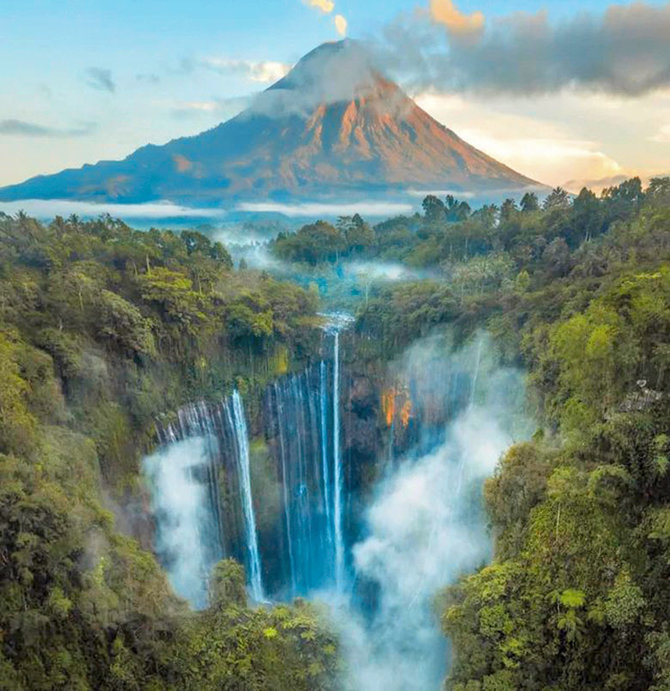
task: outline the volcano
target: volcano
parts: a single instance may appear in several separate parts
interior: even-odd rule
[[[146,145],[120,161],[105,161],[52,175],[35,177],[22,183],[0,189],[0,202],[27,199],[63,199],[100,202],[135,203],[165,200],[191,205],[220,206],[243,200],[273,201],[357,198],[411,189],[446,189],[478,193],[516,191],[538,184],[472,147],[421,109],[400,87],[381,73],[363,44],[350,40],[323,44],[302,58],[285,77],[257,96],[245,111],[212,129],[195,136],[176,139],[162,146]]]

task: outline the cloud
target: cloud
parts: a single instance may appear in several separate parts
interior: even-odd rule
[[[504,139],[492,137],[485,131],[461,130],[462,137],[478,148],[482,149],[495,158],[522,172],[531,171],[534,177],[544,183],[553,185],[562,183],[569,176],[587,177],[605,177],[624,173],[619,163],[599,149],[599,143],[583,140],[557,139],[518,135]]]
[[[70,128],[55,128],[15,119],[0,120],[0,135],[7,135],[40,138],[63,138],[87,136],[95,131],[97,127],[96,123],[86,123],[78,127]]]
[[[343,15],[337,14],[334,19],[335,26],[338,33],[341,37],[346,37],[347,31],[348,23],[346,19]]]
[[[291,217],[304,217],[315,218],[320,216],[325,217],[336,217],[353,215],[357,213],[367,217],[383,217],[414,212],[412,205],[400,203],[365,201],[339,204],[319,203],[305,203],[291,204],[270,202],[248,203],[242,203],[237,206],[238,211],[258,213],[279,213]]]
[[[136,80],[141,83],[150,84],[156,84],[160,83],[161,79],[157,74],[151,73],[141,73],[136,75]]]
[[[453,0],[431,0],[430,5],[430,11],[432,19],[436,22],[445,26],[450,33],[457,34],[465,34],[478,33],[483,29],[485,20],[483,13],[478,11],[471,14],[467,15],[459,11],[454,4]]]
[[[86,80],[88,85],[95,89],[114,93],[116,89],[116,85],[113,80],[111,71],[103,68],[91,67],[86,72]]]
[[[191,110],[201,112],[213,112],[218,109],[219,105],[216,101],[197,101],[193,102],[187,102],[183,103],[178,106],[180,109],[187,110]]]
[[[181,120],[197,118],[203,116],[215,116],[220,119],[226,119],[236,115],[249,105],[252,101],[252,97],[247,96],[224,99],[215,99],[204,101],[195,101],[179,102],[171,107],[171,113],[173,117]]]
[[[601,123],[599,136],[591,138],[571,129],[571,121],[590,105],[592,100],[582,98],[564,113],[565,122],[557,122],[545,117],[506,111],[493,106],[487,101],[470,100],[462,96],[428,93],[417,96],[417,103],[441,122],[445,122],[469,143],[511,167],[545,184],[558,185],[569,179],[596,179],[624,174],[623,168],[615,158],[605,152],[600,136],[608,133]],[[548,111],[566,109],[563,97],[555,97],[544,106]],[[547,99],[536,99],[533,103],[539,111]]]
[[[670,144],[670,124],[662,126],[657,133],[650,137],[650,141],[661,143],[666,143]]]
[[[227,74],[238,75],[258,83],[274,83],[283,77],[292,69],[290,64],[274,61],[254,61],[250,60],[210,57],[200,61],[201,65],[220,74]]]
[[[289,115],[309,117],[313,114],[314,109],[322,105],[349,101],[362,95],[366,90],[375,88],[377,72],[370,53],[362,43],[353,40],[338,42],[328,42],[311,52],[297,63],[288,76],[279,83],[256,95],[251,106],[250,114],[268,117],[283,117]],[[406,105],[402,98],[385,100],[384,105],[388,112],[397,106],[399,118],[404,111]]]
[[[378,51],[386,65],[415,86],[494,94],[535,95],[573,89],[637,96],[670,86],[670,3],[656,6],[642,2],[619,6],[611,6],[602,14],[584,11],[570,18],[552,22],[545,11],[534,14],[519,12],[494,20],[478,35],[465,40],[447,26],[458,26],[456,18],[461,15],[448,13],[449,5],[442,0],[432,0],[431,7],[440,6],[444,12],[441,24],[426,13],[417,13],[411,17],[403,16],[386,29]]]
[[[142,204],[127,204],[82,202],[70,200],[42,200],[28,199],[9,202],[0,202],[0,211],[10,214],[15,214],[22,210],[32,216],[42,219],[52,218],[56,215],[67,216],[74,214],[84,217],[90,217],[94,218],[107,213],[115,217],[129,220],[134,219],[213,219],[225,216],[226,212],[222,209],[194,208],[178,205],[168,201]]]
[[[634,175],[621,174],[613,176],[596,179],[572,179],[565,182],[560,186],[571,192],[577,194],[585,187],[599,195],[603,189],[610,187],[617,186]]]
[[[331,0],[305,0],[306,4],[310,6],[318,9],[327,14],[331,13],[335,7],[335,3]]]

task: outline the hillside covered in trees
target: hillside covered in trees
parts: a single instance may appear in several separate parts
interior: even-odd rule
[[[538,429],[532,439],[509,449],[484,491],[495,547],[492,562],[443,591],[436,599],[444,632],[452,642],[448,687],[457,691],[510,691],[514,689],[670,689],[670,398],[670,179],[654,179],[646,189],[634,178],[597,196],[585,189],[574,198],[558,188],[543,201],[534,196],[474,210],[457,199],[425,198],[422,214],[391,219],[373,227],[358,215],[332,224],[320,221],[276,238],[270,250],[308,284],[349,262],[395,263],[412,271],[415,277],[373,282],[356,300],[358,314],[347,358],[371,374],[418,338],[448,326],[462,341],[479,329],[488,331],[508,362],[526,369]],[[91,222],[57,218],[47,226],[22,215],[0,215],[0,685],[10,689],[93,688],[126,689],[340,689],[338,642],[322,612],[305,602],[253,609],[247,607],[242,568],[230,560],[219,562],[210,581],[210,608],[194,613],[172,593],[151,549],[152,528],[143,505],[139,459],[155,446],[155,424],[191,400],[216,397],[235,388],[247,394],[252,422],[262,387],[316,357],[323,304],[317,292],[259,271],[235,269],[226,248],[197,232],[137,231],[107,217]]]
[[[234,272],[227,250],[197,233],[138,232],[108,218],[89,223],[58,218],[47,227],[21,214],[16,218],[0,215],[0,686],[4,689],[202,689],[331,688],[336,664],[335,643],[309,605],[248,610],[242,570],[235,562],[221,562],[210,580],[210,609],[194,614],[171,592],[163,571],[149,550],[151,526],[142,524],[142,493],[139,484],[139,458],[154,442],[156,418],[198,395],[215,395],[236,386],[250,390],[309,352],[315,318],[315,299],[300,289],[251,272]]]
[[[536,401],[539,429],[531,441],[510,448],[484,492],[495,541],[494,562],[445,591],[441,600],[443,630],[453,643],[453,660],[446,687],[458,691],[530,689],[666,689],[670,683],[669,577],[670,443],[670,179],[656,179],[645,191],[636,179],[606,191],[600,198],[585,190],[572,200],[559,189],[541,204],[527,196],[519,209],[509,201],[500,209],[487,208],[455,218],[450,210],[460,205],[428,198],[411,243],[394,245],[393,255],[420,266],[434,266],[449,279],[384,287],[360,313],[358,328],[373,337],[364,344],[367,357],[395,350],[439,324],[453,324],[464,334],[486,326],[513,361],[522,363],[529,373],[530,394]],[[379,236],[390,227],[383,225],[374,229]]]

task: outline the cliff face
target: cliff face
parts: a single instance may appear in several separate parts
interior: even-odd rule
[[[375,67],[365,49],[353,40],[324,44],[304,57],[287,76],[259,95],[248,109],[230,120],[200,135],[174,140],[163,146],[146,145],[122,161],[107,161],[50,176],[43,176],[0,190],[0,201],[33,198],[139,202],[167,199],[189,203],[216,204],[238,199],[324,199],[425,186],[477,191],[496,190],[518,190],[535,183],[474,148],[424,112],[397,85],[383,76]]]

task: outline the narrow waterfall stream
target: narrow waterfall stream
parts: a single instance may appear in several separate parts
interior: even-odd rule
[[[343,508],[342,504],[343,490],[342,462],[340,442],[341,429],[340,416],[341,401],[340,396],[340,331],[348,326],[351,321],[347,315],[336,314],[331,316],[325,330],[333,336],[333,399],[332,403],[333,419],[333,486],[334,494],[333,517],[335,576],[335,584],[337,592],[342,593],[345,588],[345,549],[343,533]]]
[[[227,400],[225,407],[231,426],[235,431],[236,455],[241,486],[241,496],[245,528],[246,546],[248,551],[249,577],[251,594],[254,602],[262,602],[264,598],[261,564],[252,494],[250,466],[249,441],[246,420],[241,397],[237,389],[231,396],[232,406]]]

